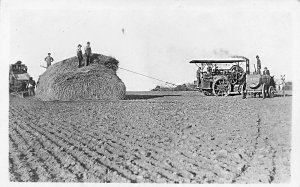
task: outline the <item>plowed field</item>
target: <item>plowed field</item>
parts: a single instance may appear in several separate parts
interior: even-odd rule
[[[24,98],[10,97],[9,120],[9,163],[10,181],[86,182],[175,183],[273,183],[288,182],[290,178],[291,109],[292,97],[277,97],[270,99],[253,98],[241,99],[241,95],[222,98],[214,97],[206,97],[196,92],[173,92],[169,93],[161,92],[133,92],[127,94],[127,100],[119,101],[110,101],[42,102],[34,98]]]

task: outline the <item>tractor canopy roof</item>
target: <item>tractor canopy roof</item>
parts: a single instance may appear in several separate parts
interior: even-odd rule
[[[232,57],[224,58],[211,58],[195,60],[190,61],[189,63],[196,63],[213,64],[218,64],[218,63],[222,64],[226,63],[230,63],[245,62],[249,60],[245,57],[241,56],[230,56]]]

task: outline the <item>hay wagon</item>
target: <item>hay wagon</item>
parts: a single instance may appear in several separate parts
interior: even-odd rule
[[[272,98],[276,92],[276,85],[274,80],[274,76],[257,74],[248,74],[247,73],[245,82],[243,85],[242,90],[242,94],[243,98],[246,98],[247,95],[250,95],[256,97],[257,95],[260,97],[264,98],[268,97]]]
[[[194,60],[190,62],[195,64],[199,67],[201,67],[200,78],[200,83],[198,89],[206,95],[225,96],[232,94],[240,94],[242,90],[242,87],[245,82],[246,74],[250,74],[249,67],[249,61],[246,57],[240,56],[230,57],[232,58],[222,59],[214,59]]]
[[[12,64],[10,65],[9,74],[9,90],[10,94],[21,97],[24,97],[24,95],[28,95],[29,91],[27,85],[30,79],[30,76],[27,72],[27,67],[25,64],[21,64],[21,61],[19,61],[14,64]]]

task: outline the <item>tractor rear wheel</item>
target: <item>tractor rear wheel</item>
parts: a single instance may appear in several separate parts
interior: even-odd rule
[[[230,93],[231,89],[231,85],[229,81],[226,79],[222,77],[223,78],[219,78],[215,80],[212,86],[213,88],[213,94],[216,96],[226,96]]]

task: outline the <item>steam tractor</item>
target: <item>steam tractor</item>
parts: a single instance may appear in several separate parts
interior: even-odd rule
[[[246,74],[250,74],[249,67],[249,61],[247,58],[240,56],[235,56],[235,57],[224,59],[212,59],[198,60],[194,60],[190,62],[195,64],[201,68],[200,79],[199,90],[203,92],[205,95],[226,96],[232,93],[241,93],[242,87],[244,84],[246,78]]]
[[[246,98],[247,95],[259,96],[266,97],[273,97],[276,91],[276,87],[274,79],[274,76],[266,75],[262,75],[256,72],[256,71],[250,74],[250,68],[249,59],[245,57],[241,56],[235,56],[225,59],[214,59],[194,60],[189,63],[194,63],[201,68],[199,90],[203,92],[205,95],[226,96],[230,94],[242,94],[243,98]],[[223,65],[223,68],[218,67]]]

